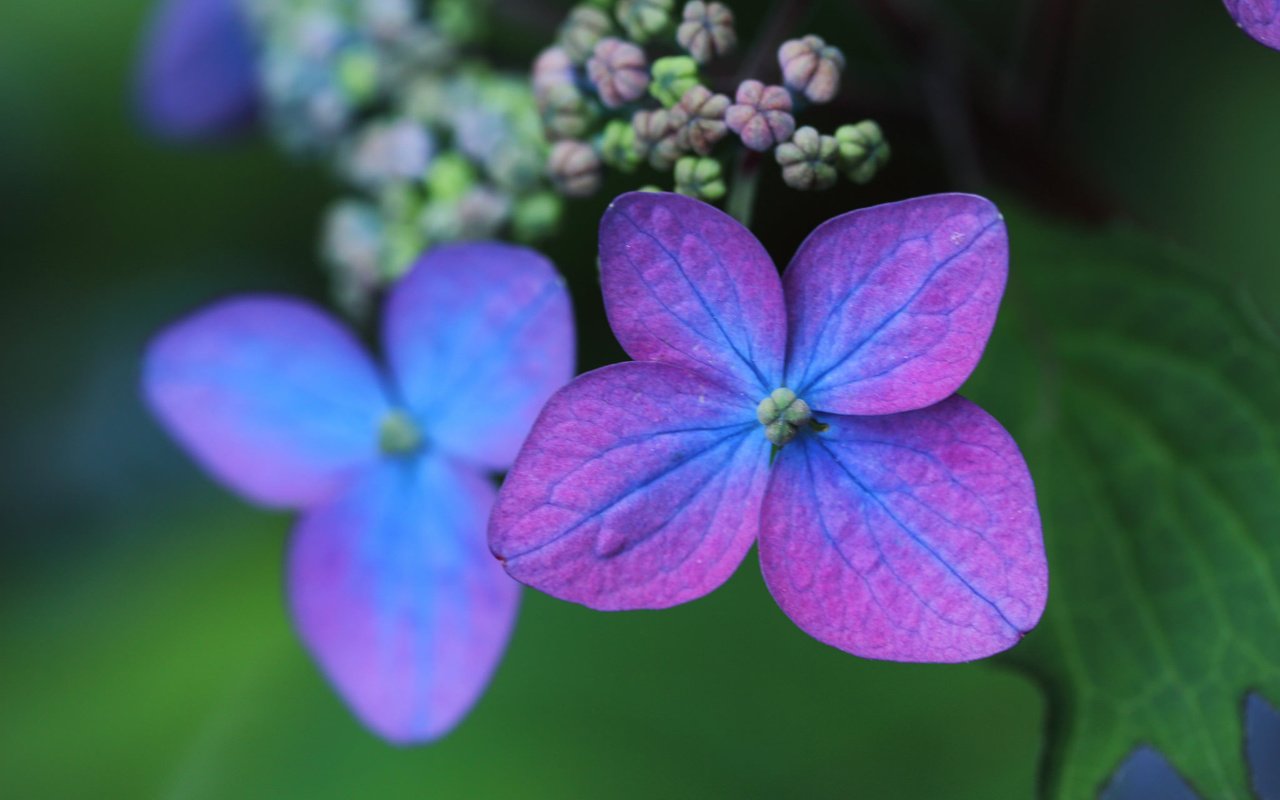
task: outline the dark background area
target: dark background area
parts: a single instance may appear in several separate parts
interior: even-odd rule
[[[384,797],[782,797],[1022,798],[1033,795],[1045,710],[1036,686],[1020,674],[985,664],[940,667],[867,662],[824,647],[793,627],[769,599],[752,556],[726,588],[696,603],[662,613],[599,614],[527,591],[517,634],[489,692],[455,734],[429,749],[394,750],[358,727],[291,635],[281,600],[280,565],[289,519],[244,506],[209,482],[158,430],[137,401],[138,356],[150,332],[201,304],[236,291],[279,290],[326,299],[316,246],[320,212],[337,190],[320,165],[291,162],[263,139],[205,150],[172,150],[147,141],[133,126],[127,97],[134,50],[149,5],[142,0],[0,3],[0,248],[5,286],[0,295],[4,523],[0,545],[0,794],[11,797]],[[982,189],[1000,200],[1098,224],[1120,219],[1187,248],[1266,311],[1280,295],[1280,56],[1241,35],[1216,0],[1124,0],[1084,3],[951,0],[944,16],[886,18],[879,2],[823,3],[809,23],[848,55],[847,100],[831,121],[877,116],[894,148],[894,162],[873,186],[797,197],[769,178],[762,187],[755,228],[780,264],[815,224],[849,208],[945,189]],[[580,370],[618,359],[595,286],[595,226],[608,193],[575,205],[549,252],[570,280],[580,322]],[[735,3],[747,42],[766,4]],[[527,32],[515,43],[531,56],[541,44]],[[1028,97],[1058,98],[1041,110]],[[1021,268],[1014,230],[1012,269]]]

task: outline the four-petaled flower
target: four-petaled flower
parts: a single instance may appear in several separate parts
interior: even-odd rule
[[[141,120],[152,134],[175,141],[195,141],[217,139],[246,131],[256,118],[259,101],[256,54],[248,19],[236,0],[164,0],[154,9],[137,70],[137,98]]]
[[[143,376],[146,399],[161,422],[213,476],[254,503],[302,511],[291,541],[287,570],[288,601],[299,635],[359,719],[388,740],[403,743],[431,740],[450,730],[479,698],[506,646],[518,606],[518,585],[503,574],[485,546],[485,526],[495,491],[485,472],[507,468],[545,399],[572,375],[574,344],[569,302],[562,280],[546,260],[528,249],[496,244],[470,244],[433,249],[389,294],[382,333],[389,373],[384,377],[343,327],[308,303],[283,297],[251,296],[224,301],[177,323],[152,341]]]
[[[1246,33],[1259,42],[1272,48],[1280,50],[1280,0],[1224,0],[1225,5],[1234,20]]]
[[[699,201],[675,195],[631,193],[613,202],[600,225],[601,278],[607,314],[621,345],[636,360],[588,372],[555,394],[541,413],[502,488],[490,519],[490,545],[513,577],[554,596],[604,610],[670,607],[702,596],[726,580],[756,541],[765,582],[784,612],[815,638],[860,656],[907,661],[965,661],[1008,649],[1039,620],[1047,596],[1047,571],[1032,480],[1014,440],[990,415],[954,393],[976,366],[991,330],[1007,276],[1007,239],[1002,219],[991,202],[971,195],[937,195],[856,211],[834,218],[811,233],[781,278],[761,244],[731,217]]]

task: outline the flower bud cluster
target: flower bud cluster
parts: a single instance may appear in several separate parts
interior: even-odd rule
[[[727,194],[725,167],[736,148],[773,153],[788,187],[807,190],[828,189],[842,173],[857,183],[867,183],[887,161],[889,149],[874,121],[842,126],[834,137],[797,124],[796,115],[810,105],[828,102],[837,95],[846,61],[841,51],[814,34],[783,43],[777,54],[782,83],[775,86],[754,78],[743,80],[730,94],[718,92],[701,74],[703,65],[731,54],[738,43],[733,12],[720,0],[688,0],[677,10],[677,0],[591,0],[573,8],[558,31],[556,43],[542,52],[533,64],[532,81],[544,132],[553,145],[548,166],[551,182],[562,195],[581,198],[600,190],[607,170],[630,174],[642,170],[673,173],[668,180],[676,191],[714,202]],[[652,176],[641,176],[637,184],[653,185]],[[669,55],[673,43],[682,53]]]
[[[465,0],[434,0],[430,18],[423,17],[415,0],[243,0],[261,47],[260,73],[266,114],[275,137],[291,152],[331,162],[352,193],[334,203],[324,220],[320,253],[331,272],[340,304],[354,314],[363,313],[378,290],[398,277],[426,247],[445,240],[499,237],[531,241],[548,235],[559,221],[562,201],[545,177],[549,154],[540,107],[526,79],[497,73],[466,55],[466,48],[485,32],[484,4]],[[593,51],[592,27],[601,21],[581,12],[566,23],[576,53]],[[571,132],[581,119],[577,97],[557,97],[549,115]],[[625,53],[615,53],[607,66],[616,92],[636,91]],[[571,63],[545,65],[544,71],[575,68]],[[640,94],[648,89],[647,75],[640,76]]]

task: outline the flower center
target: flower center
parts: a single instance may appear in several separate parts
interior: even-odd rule
[[[423,434],[411,416],[402,410],[396,409],[386,414],[381,420],[378,433],[380,450],[387,455],[406,455],[419,449],[423,443]]]
[[[805,401],[796,396],[793,390],[783,387],[774,390],[757,405],[757,418],[765,428],[766,438],[775,445],[781,447],[795,438],[801,426],[812,423],[813,417],[811,409]]]

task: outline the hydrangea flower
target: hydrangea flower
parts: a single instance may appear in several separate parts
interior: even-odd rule
[[[384,376],[345,329],[322,311],[297,299],[264,295],[233,298],[198,312],[161,333],[149,346],[143,380],[146,401],[163,425],[217,480],[255,504],[301,511],[290,543],[286,576],[289,607],[299,635],[335,688],[364,723],[387,740],[404,744],[431,740],[449,731],[479,698],[506,646],[518,606],[518,586],[499,569],[485,546],[484,531],[495,490],[485,472],[507,468],[544,400],[573,374],[573,335],[569,301],[562,281],[547,261],[529,249],[480,242],[429,251],[389,293],[382,331],[388,370]]]
[[[983,657],[1014,645],[1038,621],[1046,600],[1047,572],[1033,483],[1015,442],[993,418],[955,393],[979,360],[995,319],[1007,274],[1007,238],[1002,219],[990,201],[970,195],[937,195],[851,212],[824,223],[807,238],[781,278],[761,244],[731,217],[703,203],[677,195],[632,193],[615,200],[600,225],[601,278],[607,315],[622,346],[636,360],[586,372],[555,394],[539,416],[500,492],[489,527],[490,546],[514,578],[557,597],[602,610],[665,608],[698,598],[726,581],[756,541],[765,582],[784,612],[809,635],[859,656],[906,661],[956,662]]]
[[[244,132],[255,120],[259,103],[255,49],[249,23],[235,0],[165,0],[154,9],[137,70],[137,99],[142,122],[153,135],[177,141],[199,141],[216,139]]]
[[[1250,36],[1261,43],[1275,49],[1280,49],[1280,0],[1224,0],[1225,6],[1238,25]]]

